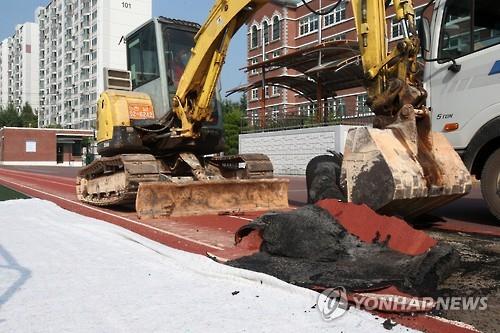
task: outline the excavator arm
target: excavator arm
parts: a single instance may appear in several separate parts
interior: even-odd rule
[[[180,80],[176,93],[173,99],[173,109],[177,117],[181,120],[182,127],[173,129],[176,135],[195,138],[199,136],[197,125],[210,119],[212,115],[211,103],[224,62],[231,39],[238,30],[250,17],[270,0],[217,0],[213,6],[207,19],[195,37],[195,46],[191,51],[191,57]],[[295,4],[295,1],[272,1],[281,4]]]
[[[396,21],[403,25],[404,38],[396,43],[395,47],[388,54],[386,44],[387,37],[386,26],[386,11],[383,1],[353,0],[352,3],[363,67],[366,80],[366,87],[368,94],[368,103],[372,110],[377,116],[376,127],[383,128],[394,121],[397,113],[404,105],[409,104],[416,108],[421,108],[427,95],[418,76],[419,66],[417,60],[420,44],[416,31],[415,22],[415,11],[411,0],[393,0]]]
[[[400,41],[391,53],[387,55],[386,38],[385,10],[383,1],[353,0],[352,2],[364,70],[366,74],[369,103],[378,118],[379,127],[383,128],[387,124],[393,122],[396,114],[404,104],[411,104],[418,108],[425,99],[426,93],[416,75],[418,71],[417,55],[419,48],[419,43],[415,28],[415,14],[411,0],[394,0],[394,6],[397,20],[404,22],[406,35],[404,40]],[[173,136],[193,138],[199,137],[199,124],[210,120],[212,113],[211,103],[231,39],[236,32],[250,17],[270,0],[216,0],[207,19],[195,37],[195,46],[191,51],[191,57],[180,80],[172,105],[174,113],[181,121],[181,127],[172,129]],[[295,5],[297,1],[275,0],[274,3]],[[407,94],[402,96],[403,104],[395,100],[399,93]]]

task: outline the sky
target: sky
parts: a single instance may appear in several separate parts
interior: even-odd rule
[[[205,20],[214,1],[206,0],[153,0],[153,16],[162,16],[193,21],[201,24]],[[238,70],[246,65],[246,26],[243,26],[233,39],[231,43],[225,65],[224,65],[221,79],[222,89],[222,95],[225,96],[225,92],[230,89],[246,82],[246,77],[245,72]],[[39,6],[46,6],[51,0],[3,0],[1,9],[2,17],[0,21],[0,41],[13,34],[16,25],[35,20],[34,15],[35,9]],[[237,100],[240,96],[233,96],[231,99]],[[120,0],[104,0],[107,1],[122,1]]]

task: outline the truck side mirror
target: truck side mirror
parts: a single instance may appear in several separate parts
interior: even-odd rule
[[[418,35],[420,41],[420,45],[421,55],[423,60],[429,62],[433,61],[448,62],[452,62],[452,64],[447,68],[454,73],[458,73],[461,69],[461,65],[456,63],[455,59],[450,57],[442,58],[436,58],[432,59],[425,57],[430,51],[429,47],[431,43],[430,26],[429,20],[422,15],[417,25]]]

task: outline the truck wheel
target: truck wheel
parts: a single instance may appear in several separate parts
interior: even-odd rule
[[[346,198],[339,184],[342,159],[342,155],[338,154],[333,155],[321,155],[314,158],[309,162],[306,168],[306,178],[308,201],[309,204],[313,204],[320,200],[330,198],[345,201]]]
[[[483,197],[487,204],[492,214],[500,221],[500,149],[497,149],[487,160],[482,171],[481,178],[481,188]]]

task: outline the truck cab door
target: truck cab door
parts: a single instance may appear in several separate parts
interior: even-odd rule
[[[430,97],[430,105],[432,109],[432,122],[434,131],[445,132],[444,128],[446,124],[457,123],[460,128],[446,134],[451,144],[457,149],[465,148],[473,136],[480,127],[500,111],[500,8],[495,0],[448,0],[438,2],[435,8],[432,27],[432,35],[431,58],[453,58],[461,66],[460,71],[455,73],[449,69],[452,63],[445,60],[430,62],[426,64],[426,70],[424,79],[427,83]]]

